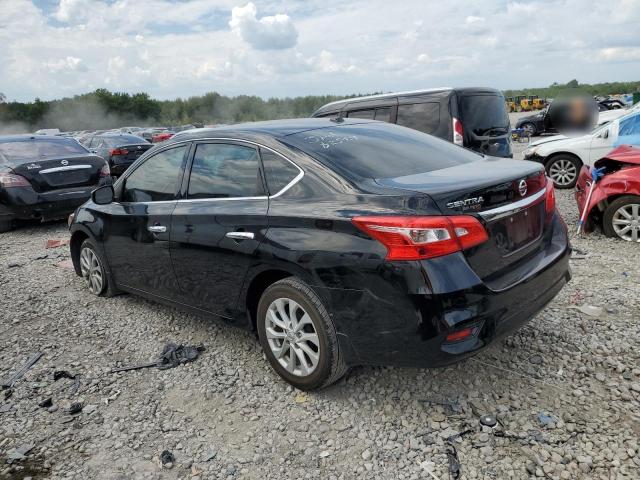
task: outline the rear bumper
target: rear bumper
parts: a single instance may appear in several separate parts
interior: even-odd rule
[[[451,364],[475,354],[496,339],[517,329],[530,320],[549,303],[571,278],[569,259],[571,251],[564,226],[556,214],[554,221],[554,231],[550,242],[527,263],[530,267],[527,276],[508,288],[499,291],[493,290],[474,274],[461,253],[422,262],[422,288],[413,283],[420,281],[419,276],[408,275],[408,269],[416,269],[414,262],[389,264],[389,272],[381,272],[380,284],[367,290],[323,292],[332,296],[333,315],[348,363],[424,367],[436,367]],[[446,335],[469,327],[473,329],[474,335],[457,342],[446,342]],[[417,290],[426,292],[407,294],[407,290]],[[336,305],[348,305],[341,308]]]
[[[0,220],[13,220],[40,219],[47,220],[63,218],[89,199],[92,192],[98,185],[53,190],[46,192],[37,192],[30,187],[19,187],[0,190]]]

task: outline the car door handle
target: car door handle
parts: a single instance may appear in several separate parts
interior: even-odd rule
[[[235,231],[231,232],[226,233],[226,237],[231,238],[235,240],[242,240],[253,239],[255,235],[254,234],[253,232]]]
[[[148,231],[152,232],[153,233],[164,233],[167,231],[167,227],[166,226],[158,225],[148,226]]]

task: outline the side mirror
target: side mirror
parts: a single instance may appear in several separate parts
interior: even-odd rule
[[[104,205],[109,204],[113,202],[115,197],[114,190],[112,185],[105,185],[98,188],[91,193],[91,198],[93,202],[99,205]]]

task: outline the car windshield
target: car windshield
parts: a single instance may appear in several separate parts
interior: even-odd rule
[[[432,136],[412,129],[384,123],[373,122],[364,124],[351,124],[305,131],[283,137],[280,141],[304,152],[326,165],[337,170],[351,178],[382,179],[409,175],[442,169],[479,160],[482,156]]]
[[[4,157],[8,160],[36,160],[51,157],[76,154],[84,154],[89,153],[84,147],[74,140],[56,140],[26,139],[23,140],[0,143],[0,158]]]
[[[460,97],[462,120],[464,128],[472,132],[478,136],[491,136],[502,135],[508,132],[509,128],[509,118],[506,111],[504,97],[497,95],[477,94],[479,95],[464,95]]]

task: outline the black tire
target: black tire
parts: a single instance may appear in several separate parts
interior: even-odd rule
[[[522,128],[532,136],[534,136],[538,134],[537,129],[534,123],[528,122],[524,123],[521,127]]]
[[[289,277],[274,283],[265,290],[260,299],[257,310],[257,330],[262,348],[273,369],[286,381],[300,390],[312,390],[328,386],[336,382],[346,373],[348,369],[341,354],[334,325],[326,309],[317,294],[301,280],[295,277]],[[280,363],[274,354],[267,338],[266,325],[266,318],[269,308],[274,301],[280,299],[288,299],[292,300],[302,307],[311,320],[319,341],[318,350],[319,359],[317,365],[311,374],[305,376],[292,374]],[[294,354],[289,348],[289,356]]]
[[[13,226],[13,222],[11,221],[0,221],[0,233],[4,233],[12,230]]]
[[[580,171],[582,167],[582,163],[578,158],[571,155],[559,154],[560,155],[555,155],[545,162],[545,168],[547,176],[553,180],[555,188],[562,189],[569,189],[574,188],[579,176]],[[567,167],[563,169],[560,167]]]
[[[80,248],[78,261],[82,262],[83,256],[83,251],[89,248],[97,260],[102,280],[102,287],[98,289],[93,289],[86,275],[85,277],[84,270],[82,276],[86,281],[90,292],[98,296],[108,297],[112,297],[118,294],[118,291],[115,287],[114,283],[105,268],[106,263],[104,258],[92,239],[87,238],[83,242]],[[81,272],[82,270],[82,263],[81,264]]]
[[[622,207],[632,205],[640,205],[640,196],[630,195],[626,195],[618,198],[609,204],[604,213],[603,218],[603,228],[605,235],[609,237],[620,238],[627,241],[633,241],[616,233],[613,222],[615,213]],[[640,237],[640,231],[636,234]],[[632,235],[631,231],[629,235]]]

